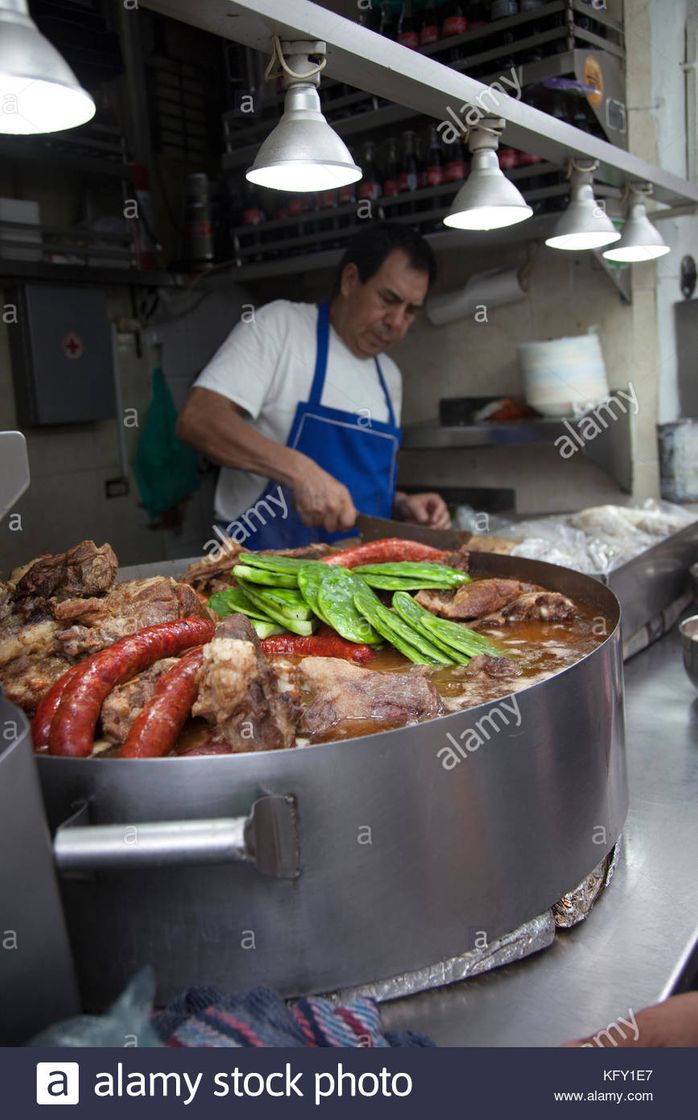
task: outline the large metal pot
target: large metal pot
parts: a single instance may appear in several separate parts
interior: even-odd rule
[[[587,576],[541,562],[485,554],[473,556],[474,572],[531,580],[585,602],[610,621],[608,638],[574,666],[515,694],[520,717],[503,720],[502,700],[411,727],[341,742],[246,755],[152,760],[82,760],[39,757],[38,764],[59,867],[70,934],[86,1006],[98,1008],[112,1000],[135,970],[149,961],[156,967],[160,1001],[189,984],[207,983],[230,991],[266,982],[288,996],[352,986],[419,969],[506,933],[545,910],[592,871],[620,835],[627,810],[622,699],[622,668],[618,602],[610,590]],[[451,743],[473,743],[472,734],[484,741],[446,769],[442,748]]]

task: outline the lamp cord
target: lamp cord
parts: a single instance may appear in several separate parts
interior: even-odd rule
[[[321,72],[326,68],[327,58],[323,56],[321,62],[305,73],[300,74],[292,70],[288,65],[284,57],[279,36],[272,35],[272,52],[264,73],[264,79],[268,80],[282,76],[284,73],[288,76],[297,80],[308,79]],[[274,71],[274,67],[277,63],[281,69]]]

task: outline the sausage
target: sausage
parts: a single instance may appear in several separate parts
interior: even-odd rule
[[[141,630],[117,641],[111,646],[87,658],[76,667],[80,670],[67,684],[52,722],[49,738],[49,752],[54,755],[77,757],[89,757],[93,746],[94,732],[104,698],[116,684],[126,681],[161,658],[175,655],[186,649],[210,641],[215,631],[215,624],[210,619],[188,618],[158,624]]]
[[[442,562],[446,554],[444,550],[440,550],[413,540],[398,538],[387,538],[368,542],[346,549],[341,552],[335,552],[319,558],[319,562],[333,566],[338,565],[349,568],[371,563],[410,561]]]
[[[330,627],[322,626],[315,635],[305,637],[294,635],[277,635],[261,640],[261,647],[265,655],[313,656],[338,657],[358,663],[363,663],[376,657],[376,651],[368,645],[351,642],[337,634]]]
[[[77,674],[81,668],[81,664],[72,667],[58,679],[44,695],[38,706],[31,725],[32,738],[34,747],[38,749],[47,745],[49,741],[49,737],[52,721],[62,699],[64,691],[68,684]]]
[[[117,756],[130,758],[161,757],[170,752],[191,710],[198,691],[197,675],[203,660],[203,647],[199,646],[186,653],[178,663],[159,677],[154,694],[144,706],[132,724],[126,739]]]

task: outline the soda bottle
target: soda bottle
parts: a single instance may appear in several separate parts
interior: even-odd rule
[[[384,177],[382,185],[382,195],[386,198],[390,198],[394,197],[398,194],[400,173],[397,148],[397,141],[395,137],[390,137],[387,143],[387,156]]]
[[[420,170],[418,165],[416,147],[416,140],[415,131],[408,130],[403,133],[402,161],[398,181],[398,193],[405,194],[412,194],[418,189],[419,185]],[[410,214],[415,212],[416,208],[415,200],[395,208],[402,214]]]
[[[363,178],[358,184],[358,199],[363,200],[375,201],[380,197],[381,189],[379,175],[375,160],[376,145],[374,141],[366,140],[363,145],[361,163]]]
[[[485,0],[471,0],[468,6],[467,14],[468,26],[468,30],[475,30],[483,27],[487,25],[489,21],[487,13]]]
[[[396,17],[390,0],[384,0],[381,10],[381,16],[379,28],[379,33],[384,36],[392,40],[396,40],[398,30]]]
[[[515,37],[511,29],[507,29],[497,37],[496,44],[501,50],[502,58],[499,63],[500,68],[503,72],[517,66],[512,49],[515,42]],[[494,21],[518,14],[519,8],[518,0],[491,0],[490,9],[491,20]]]
[[[426,160],[426,185],[430,187],[441,186],[444,181],[444,172],[441,141],[437,131],[436,126],[431,126],[429,136],[429,145]]]
[[[361,26],[373,31],[379,31],[381,19],[379,12],[372,6],[367,9],[360,9],[357,19],[357,23]]]
[[[463,0],[448,0],[445,11],[441,27],[441,34],[442,38],[446,38],[464,33],[468,28],[468,19],[465,13],[465,5]]]
[[[419,46],[419,37],[417,20],[414,11],[413,0],[404,0],[402,7],[398,25],[397,39],[399,43],[412,49],[417,49]]]
[[[444,161],[443,170],[444,183],[457,182],[462,181],[465,177],[465,161],[462,140],[458,138],[448,145]]]
[[[429,45],[437,42],[439,38],[439,22],[435,0],[428,0],[424,13],[419,39],[421,46]]]
[[[539,61],[544,57],[543,45],[537,44],[528,49],[525,53],[520,56],[520,61],[524,63]],[[522,14],[532,12],[543,7],[547,0],[520,0],[520,10]],[[543,24],[537,21],[526,25],[522,30],[523,35],[527,38],[531,36],[541,34],[543,28]]]

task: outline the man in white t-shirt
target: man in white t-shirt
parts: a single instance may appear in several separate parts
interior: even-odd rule
[[[403,339],[423,303],[436,268],[431,248],[417,233],[399,224],[372,223],[349,244],[341,264],[332,300],[319,306],[277,299],[237,324],[197,379],[179,420],[178,435],[221,466],[215,499],[215,517],[235,538],[237,526],[243,526],[241,538],[250,548],[299,547],[313,540],[334,540],[352,530],[358,511],[375,516],[395,516],[437,528],[449,527],[450,519],[443,499],[436,493],[409,495],[395,492],[396,455],[400,439],[401,378],[398,366],[383,352]]]

